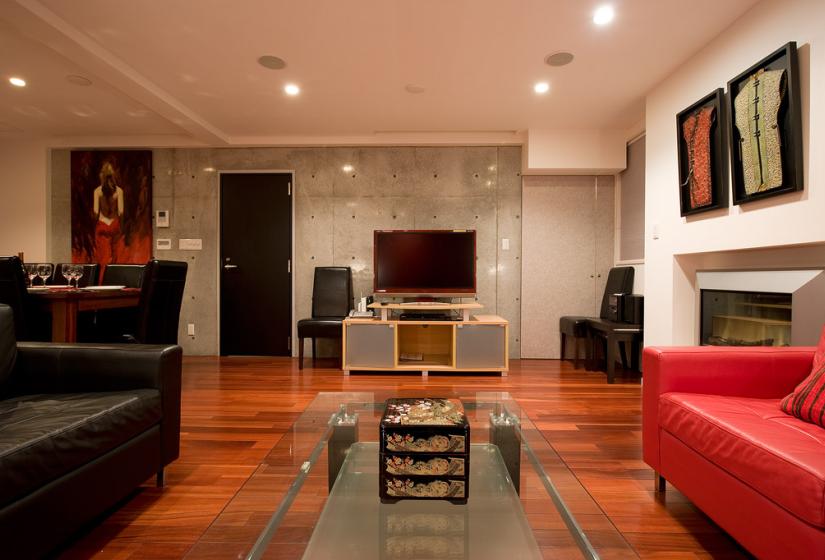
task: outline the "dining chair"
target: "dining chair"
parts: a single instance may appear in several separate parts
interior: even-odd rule
[[[144,272],[146,265],[134,264],[107,264],[103,269],[100,281],[100,285],[117,285],[124,286],[128,288],[140,288]]]
[[[122,342],[124,333],[131,333],[135,331],[138,320],[138,308],[117,308],[96,311],[93,328],[86,328],[86,324],[78,326],[79,340],[86,342]],[[123,286],[136,289],[141,288],[144,271],[147,265],[137,264],[109,264],[103,266],[103,270],[99,273],[101,285],[114,286]]]
[[[316,338],[323,338],[338,339],[339,345],[342,340],[342,324],[343,320],[353,308],[353,295],[352,272],[350,267],[315,267],[312,300],[312,317],[297,322],[299,357],[299,369],[303,369],[304,339],[309,337],[312,341],[312,357],[314,366],[316,355]]]
[[[28,334],[26,318],[28,305],[27,298],[26,275],[20,258],[16,256],[0,257],[0,302],[11,307],[13,314],[16,339],[21,340],[31,340]]]
[[[129,340],[145,344],[177,344],[179,322],[188,264],[182,261],[172,261],[152,260],[147,264],[143,275],[136,328],[134,333],[126,333]]]

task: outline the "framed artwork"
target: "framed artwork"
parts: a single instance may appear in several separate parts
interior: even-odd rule
[[[686,216],[728,206],[728,175],[726,133],[726,110],[724,100],[724,90],[719,88],[679,113],[677,117],[680,205],[681,215]]]
[[[733,200],[735,205],[803,189],[803,165],[801,113],[796,42],[790,42],[728,82],[728,103],[730,115],[731,160]]]
[[[152,256],[152,152],[147,150],[135,150],[113,151],[71,151],[71,230],[72,260],[76,263],[126,263],[145,264]]]

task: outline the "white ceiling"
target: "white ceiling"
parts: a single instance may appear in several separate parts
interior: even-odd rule
[[[757,2],[754,0],[613,0],[617,15],[612,25],[599,29],[591,20],[596,0],[0,0],[0,136],[23,134],[74,136],[185,135],[210,144],[276,143],[295,138],[331,139],[397,133],[489,133],[554,128],[628,128],[643,117],[643,94]],[[577,55],[572,65],[553,69],[542,62],[547,53],[566,49]],[[281,71],[266,70],[255,62],[263,53],[282,57],[289,65]],[[94,82],[88,88],[67,83],[66,74],[82,74]],[[283,95],[282,87],[289,81],[300,85],[303,93],[295,99]],[[538,97],[531,88],[540,79],[551,83],[551,93]],[[12,88],[6,78],[19,74],[30,83],[25,89]],[[424,86],[424,94],[407,94],[405,84]]]

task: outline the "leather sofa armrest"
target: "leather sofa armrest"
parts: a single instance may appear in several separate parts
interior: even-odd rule
[[[180,346],[158,345],[120,344],[105,345],[87,344],[17,343],[18,352],[12,380],[15,394],[96,392],[152,388],[160,390],[162,405],[162,454],[163,464],[167,464],[179,456],[182,350]]]
[[[703,346],[699,347],[646,347],[643,353],[643,458],[655,471],[660,469],[658,415],[659,399],[662,394],[672,392],[698,393],[757,398],[781,398],[788,394],[810,373],[815,347],[725,347]]]

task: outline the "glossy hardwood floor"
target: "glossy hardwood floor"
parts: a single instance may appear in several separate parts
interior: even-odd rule
[[[664,499],[653,494],[653,474],[641,459],[641,388],[638,374],[619,375],[616,385],[606,385],[604,373],[573,370],[571,363],[548,360],[513,360],[509,377],[485,376],[353,375],[347,378],[329,362],[319,361],[316,368],[298,369],[297,360],[284,358],[189,358],[184,360],[182,410],[181,457],[167,469],[167,486],[157,490],[150,480],[127,501],[63,552],[62,558],[161,559],[182,558],[252,474],[256,467],[318,391],[402,391],[426,388],[465,391],[483,390],[510,391],[620,532],[642,558],[747,558],[745,552],[670,485]]]

